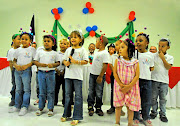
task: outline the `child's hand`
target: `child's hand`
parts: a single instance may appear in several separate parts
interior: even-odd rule
[[[47,64],[41,63],[41,67],[47,67]]]
[[[164,53],[163,55],[162,51],[159,52],[159,56],[162,60],[164,57]]]
[[[67,66],[71,65],[70,64],[70,62],[68,61],[64,61],[64,65]]]
[[[125,85],[121,88],[121,92],[124,94],[128,92],[131,88],[130,85]]]
[[[46,65],[50,68],[53,68],[53,64],[48,64]]]
[[[76,62],[77,61],[73,59],[71,55],[69,58],[71,59],[71,63],[75,64]]]
[[[25,65],[21,66],[22,71],[23,70],[25,70],[29,67],[26,65]]]
[[[97,83],[100,84],[101,84],[103,78],[99,76],[98,76],[96,80]]]
[[[21,71],[22,69],[20,65],[16,65],[15,67],[17,71]]]

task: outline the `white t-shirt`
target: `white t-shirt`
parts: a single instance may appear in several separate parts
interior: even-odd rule
[[[118,54],[113,54],[111,55],[110,56],[110,64],[112,64],[114,66],[116,58],[117,60],[118,58]]]
[[[33,47],[29,46],[28,48],[24,48],[20,47],[16,50],[14,54],[14,58],[17,59],[17,65],[24,65],[28,64],[32,62],[35,56],[36,51]]]
[[[138,52],[139,67],[140,69],[140,77],[138,78],[142,79],[151,80],[151,74],[150,67],[153,67],[154,65],[154,57],[152,53],[151,52],[147,52],[143,53]],[[137,59],[137,52],[135,56]]]
[[[154,64],[154,71],[152,71],[152,80],[159,82],[161,82],[169,84],[169,78],[168,71],[165,67],[163,62],[161,58],[160,58],[158,53],[155,53],[154,56],[155,63]],[[174,60],[173,56],[171,56],[167,54],[165,54],[165,58],[168,63],[173,65]]]
[[[65,69],[65,76],[64,78],[74,79],[83,80],[83,69],[82,65],[74,64],[70,64],[69,69],[67,66]],[[82,47],[74,50],[74,54],[73,54],[72,58],[79,61],[83,60],[88,61],[88,54],[86,50],[85,51],[84,47]],[[69,58],[69,57],[71,53],[72,47],[69,47],[66,51],[63,57],[63,60],[67,60],[68,62]]]
[[[56,68],[61,72],[65,69],[65,65],[62,65],[62,59],[65,53],[63,53],[60,51],[56,52],[58,53],[60,60],[60,65]]]
[[[49,64],[57,62],[61,60],[57,52],[52,50],[52,51],[39,50],[36,55],[34,59],[35,60],[39,62],[40,63]],[[55,68],[43,67],[38,67],[38,69],[44,71],[55,70]]]
[[[107,50],[102,50],[104,51],[99,51],[95,53],[92,64],[92,67],[90,68],[92,68],[90,73],[94,75],[100,75],[101,71],[103,67],[103,63],[110,63],[110,56]]]
[[[13,61],[14,59],[14,54],[17,49],[12,48],[8,51],[7,60],[8,61]]]

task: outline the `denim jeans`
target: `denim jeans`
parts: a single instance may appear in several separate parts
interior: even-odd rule
[[[152,90],[153,88],[152,93],[152,112],[156,114],[157,114],[158,104],[157,99],[159,95],[160,110],[159,114],[161,115],[165,115],[166,117],[166,102],[167,102],[166,98],[168,91],[168,84],[160,82],[152,81]]]
[[[139,79],[140,94],[141,98],[141,106],[142,110],[141,111],[143,120],[147,120],[150,119],[150,115],[149,114],[151,106],[151,100],[152,96],[151,98],[152,93],[151,95],[152,91],[152,87],[151,80]],[[140,120],[140,115],[139,111],[136,112],[135,110],[134,115],[134,120]]]
[[[36,86],[37,98],[39,98],[39,90],[38,77],[38,72],[36,72]]]
[[[72,94],[73,88],[74,86],[75,94],[75,102],[73,116],[73,120],[82,120],[83,118],[83,105],[82,90],[82,80],[72,79],[67,79],[66,77],[65,82],[65,105],[64,110],[63,117],[71,117],[71,108]]]
[[[15,103],[15,92],[16,88],[15,79],[15,69],[14,67],[11,73],[12,73],[12,79],[11,80],[12,84],[12,88],[10,93],[12,97],[11,96],[11,101],[14,101]]]
[[[54,70],[48,71],[49,72],[39,70],[38,72],[38,76],[39,90],[39,109],[44,109],[45,105],[46,95],[47,97],[48,102],[47,107],[48,109],[52,109],[54,108],[54,104],[55,88],[55,72]]]
[[[30,66],[28,69],[21,71],[19,71],[15,70],[15,79],[16,87],[15,102],[15,106],[16,108],[20,108],[24,107],[28,108],[30,103],[31,87],[31,79],[32,75],[31,68]]]
[[[105,80],[105,76],[104,74],[103,79],[101,83],[102,84],[98,84],[96,81],[96,80],[98,76],[99,75],[96,75],[90,74],[89,81],[89,90],[88,88],[89,92],[87,101],[88,103],[88,107],[91,107],[89,106],[93,107],[95,103],[95,97],[96,99],[96,103],[95,108],[100,108],[100,110],[102,105],[103,105],[102,101],[103,93],[103,89]]]

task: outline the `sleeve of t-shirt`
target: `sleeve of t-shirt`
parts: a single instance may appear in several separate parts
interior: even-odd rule
[[[150,53],[151,55],[150,67],[154,67],[154,55]]]
[[[174,61],[174,57],[172,56],[170,56],[167,60],[168,63],[173,65]]]
[[[13,61],[12,57],[11,50],[9,50],[7,56],[7,61]]]
[[[19,50],[18,48],[14,53],[13,55],[14,59],[13,60],[18,58],[18,54]]]
[[[35,49],[32,47],[33,57],[34,60],[36,53],[36,49]]]
[[[56,51],[56,62],[60,61],[61,63],[62,61],[62,57],[61,59],[60,53],[59,55]]]
[[[110,63],[110,56],[108,52],[104,52],[106,53],[103,53],[103,58],[102,56],[103,60],[103,63]]]
[[[114,65],[113,64],[113,56],[110,56],[109,60],[110,59],[109,65],[110,64]]]
[[[90,60],[88,58],[88,54],[86,50],[84,48],[83,50],[83,55],[82,59],[86,61]]]
[[[39,51],[38,51],[35,56],[34,59],[35,61],[39,61],[40,60],[39,55]]]

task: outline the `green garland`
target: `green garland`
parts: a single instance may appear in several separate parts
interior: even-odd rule
[[[132,34],[134,34],[134,29],[133,22],[128,22],[126,27],[120,34],[115,37],[108,37],[109,44],[110,43],[114,43],[118,40],[120,39],[120,35],[123,37],[127,32],[128,30],[129,32],[129,39],[130,39],[134,42],[135,40],[133,36],[132,38]],[[68,38],[69,35],[64,29],[61,25],[58,20],[55,20],[54,24],[53,29],[52,35],[57,39],[57,26],[61,32],[64,36]],[[88,31],[85,35],[84,33],[84,38],[87,38],[89,36],[89,32]],[[101,35],[95,32],[96,33],[95,35],[96,37],[100,37]]]

